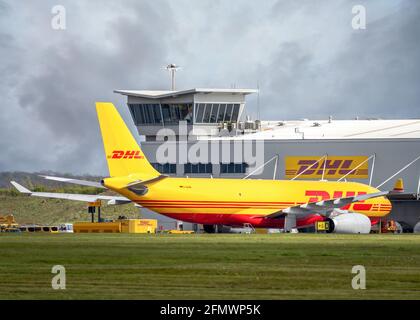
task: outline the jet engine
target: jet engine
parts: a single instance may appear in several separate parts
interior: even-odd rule
[[[328,219],[330,227],[329,228],[328,233],[333,233],[354,234],[369,234],[371,230],[371,222],[369,218],[365,215],[357,213],[351,213],[347,212],[349,213],[344,213]],[[334,212],[332,215],[334,216]]]

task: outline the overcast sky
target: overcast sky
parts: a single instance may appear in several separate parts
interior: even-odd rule
[[[314,0],[286,1],[264,0],[260,1],[230,0],[106,1],[102,0],[66,1],[0,0],[0,90],[1,102],[0,125],[0,171],[13,170],[37,171],[46,170],[75,173],[107,174],[94,105],[97,100],[114,102],[133,129],[124,97],[113,93],[113,89],[169,89],[169,76],[163,67],[170,62],[183,66],[177,75],[177,88],[206,87],[238,87],[255,88],[259,82],[262,119],[327,118],[330,114],[335,118],[373,117],[390,118],[420,118],[420,1],[375,0],[363,1]],[[351,27],[352,7],[358,4],[365,5],[367,13],[366,30],[355,30]],[[66,30],[55,30],[51,27],[52,7],[59,4],[66,8]],[[256,98],[249,97],[248,114],[256,115]]]

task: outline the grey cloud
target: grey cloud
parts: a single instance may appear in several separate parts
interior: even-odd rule
[[[67,31],[54,31],[50,27],[52,1],[40,5],[30,1],[0,1],[0,12],[5,19],[0,20],[0,55],[1,63],[0,93],[3,99],[0,117],[0,145],[3,155],[0,159],[0,170],[50,170],[80,173],[106,174],[106,167],[93,102],[100,100],[112,101],[117,105],[130,127],[134,129],[123,97],[113,94],[112,89],[163,89],[169,86],[169,77],[163,67],[170,62],[182,64],[177,78],[178,88],[198,86],[236,86],[253,87],[260,83],[262,114],[264,118],[275,119],[303,117],[324,118],[331,114],[341,118],[359,116],[400,117],[419,117],[420,45],[418,41],[420,13],[416,2],[374,1],[356,1],[366,5],[368,14],[368,29],[354,32],[350,26],[352,1],[239,1],[194,1],[190,0],[168,1],[96,1],[88,2],[62,1],[67,10]],[[255,97],[250,97],[249,113],[255,114]]]
[[[313,51],[301,41],[285,43],[275,49],[271,63],[264,70],[265,75],[272,72],[272,76],[266,78],[265,87],[267,96],[264,102],[272,107],[266,111],[268,116],[274,117],[281,112],[284,118],[299,117],[312,117],[325,118],[329,115],[345,118],[357,116],[390,118],[395,117],[420,117],[420,92],[417,87],[420,82],[420,65],[418,61],[420,54],[420,43],[416,40],[420,32],[420,17],[419,4],[412,2],[403,6],[395,13],[368,24],[367,29],[355,31],[349,28],[345,35],[346,40],[340,48],[330,48],[337,51],[335,56],[321,64],[316,58]],[[277,100],[278,108],[274,108],[271,103]],[[375,8],[367,6],[367,13]]]

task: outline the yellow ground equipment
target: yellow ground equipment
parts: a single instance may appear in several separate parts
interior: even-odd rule
[[[13,215],[11,213],[10,215],[4,216],[0,216],[0,232],[9,232],[18,231],[18,229],[19,225],[16,222]]]
[[[256,228],[255,231],[257,234],[268,234],[268,229],[266,228]]]
[[[317,221],[315,224],[315,226],[316,232],[321,233],[325,233],[329,231],[330,227],[330,222],[328,221]]]
[[[76,233],[120,233],[121,231],[121,223],[119,222],[105,222],[101,223],[95,222],[77,222],[73,224],[73,232]]]
[[[114,222],[103,222],[99,223],[95,222],[78,222],[74,223],[73,228],[74,233],[156,233],[157,227],[157,220],[153,219],[127,219],[123,220],[118,220]]]
[[[169,230],[168,233],[171,234],[192,234],[195,232],[191,230],[179,230],[173,229],[175,230]]]
[[[121,232],[126,233],[156,233],[157,227],[157,220],[155,219],[129,219],[125,220],[121,220]]]

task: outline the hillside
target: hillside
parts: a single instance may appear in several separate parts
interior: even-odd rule
[[[58,173],[50,171],[34,172],[36,173],[22,172],[17,171],[15,172],[0,172],[0,188],[11,188],[10,181],[13,180],[31,189],[37,186],[41,186],[53,188],[64,187],[69,186],[69,184],[45,179],[39,176],[41,175],[58,176],[62,177],[78,179],[96,181],[101,181],[102,177],[87,175],[74,175],[62,173]]]

